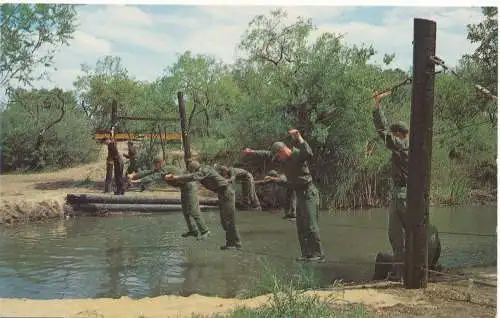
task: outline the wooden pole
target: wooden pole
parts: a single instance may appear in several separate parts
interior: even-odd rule
[[[112,101],[111,118],[111,126],[115,126],[117,123],[118,119],[117,102],[115,99]]]
[[[190,142],[189,136],[189,132],[186,126],[185,104],[184,103],[183,92],[178,92],[178,97],[179,111],[181,127],[182,136],[182,140],[184,151],[184,161],[187,168],[187,166],[188,161],[191,157]]]
[[[409,167],[407,194],[407,214],[408,226],[406,230],[405,255],[405,273],[404,278],[405,288],[417,289],[427,287],[426,268],[428,254],[427,243],[427,229],[429,210],[429,191],[431,172],[432,140],[434,93],[434,72],[435,66],[430,57],[435,56],[436,36],[436,22],[417,18],[414,22],[413,79],[410,132]]]

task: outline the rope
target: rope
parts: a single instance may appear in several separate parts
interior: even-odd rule
[[[442,272],[428,269],[427,271],[431,273],[439,274],[445,276],[456,278],[460,280],[467,280],[472,284],[476,283],[475,284],[489,287],[493,287],[496,288],[497,286],[496,284],[492,284],[487,282],[482,282],[484,281],[477,280],[467,277],[464,275],[458,275]]]
[[[432,56],[434,57],[430,57],[431,61],[437,65],[441,66],[443,69],[449,71],[454,75],[459,78],[463,80],[465,80],[463,77],[453,70],[447,66],[446,65],[444,61],[440,58],[436,56]],[[493,100],[497,100],[497,97],[488,90],[482,86],[477,84],[472,84],[475,89],[487,96],[491,99]]]
[[[456,235],[463,236],[468,236],[489,237],[497,237],[497,235],[495,234],[478,233],[462,232],[454,232],[442,231],[438,231],[438,234]],[[333,227],[339,227],[358,228],[362,229],[383,230],[387,230],[387,228],[381,227],[361,226],[352,225],[346,224],[334,224]]]

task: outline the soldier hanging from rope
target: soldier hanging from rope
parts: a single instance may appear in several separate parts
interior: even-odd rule
[[[388,234],[393,252],[393,256],[389,257],[382,254],[377,255],[377,261],[395,262],[402,263],[405,244],[405,232],[404,234],[406,215],[407,183],[408,175],[409,149],[409,129],[405,122],[397,122],[388,127],[387,120],[382,109],[380,107],[380,100],[384,97],[390,95],[392,91],[388,91],[381,93],[374,91],[375,105],[375,109],[373,112],[373,121],[378,134],[382,139],[387,148],[392,152],[391,158],[392,170],[391,174],[392,180],[391,202],[389,210],[389,217]],[[441,246],[437,228],[429,223],[428,230],[428,254],[431,268],[436,268],[440,254]],[[390,280],[401,280],[402,276],[402,266],[399,264],[393,264],[387,278]],[[386,270],[376,270],[376,276],[378,271],[387,272]]]

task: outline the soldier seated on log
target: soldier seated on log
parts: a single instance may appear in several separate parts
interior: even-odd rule
[[[428,228],[428,265],[430,270],[434,270],[436,271],[440,270],[440,266],[438,262],[441,252],[441,244],[437,228],[429,223]],[[376,257],[375,269],[374,273],[373,280],[380,280],[391,279],[390,275],[393,268],[392,262],[402,262],[396,259],[393,254],[379,252]]]
[[[234,187],[235,181],[241,182],[242,188],[242,205],[244,209],[262,210],[259,199],[256,193],[254,179],[252,174],[246,170],[241,168],[232,167],[228,167],[223,165],[215,164],[214,167],[222,176],[230,180]]]

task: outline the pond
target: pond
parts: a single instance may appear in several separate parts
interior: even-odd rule
[[[181,238],[180,234],[187,230],[181,213],[138,215],[122,215],[106,217],[84,217],[37,225],[26,225],[0,229],[0,298],[30,298],[37,299],[114,297],[127,296],[136,298],[169,294],[186,296],[194,293],[227,297],[233,297],[250,287],[271,267],[291,272],[298,268],[294,259],[299,253],[295,223],[282,219],[280,213],[245,211],[237,211],[237,223],[244,245],[241,252],[220,251],[218,246],[225,242],[217,211],[202,212],[213,234],[205,241]],[[387,209],[345,211],[322,211],[320,218],[320,232],[327,258],[327,263],[309,265],[325,285],[339,279],[346,281],[368,281],[373,274],[375,257],[378,252],[390,250],[387,234]],[[496,206],[482,207],[431,208],[431,222],[438,227],[442,243],[441,264],[446,267],[459,267],[496,264],[497,248],[496,230],[497,216]]]

